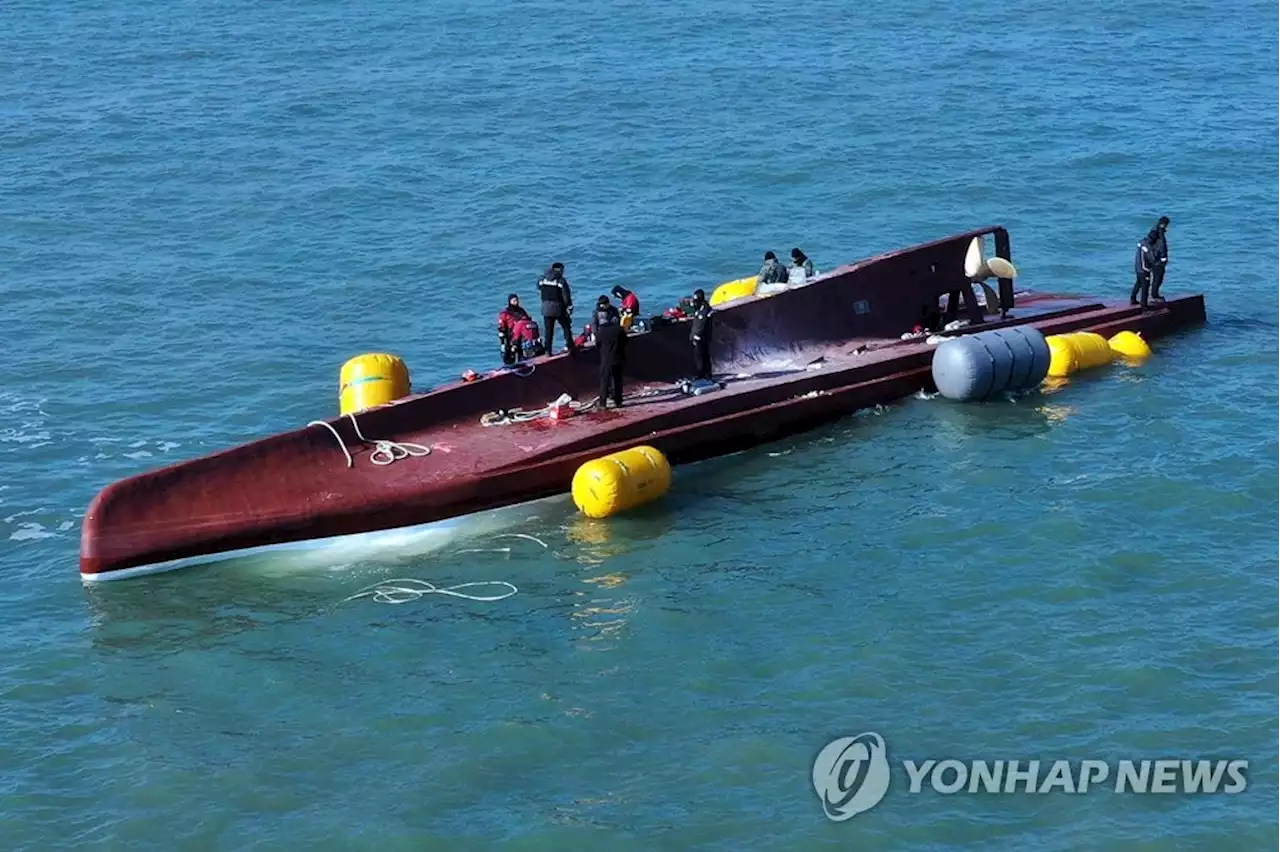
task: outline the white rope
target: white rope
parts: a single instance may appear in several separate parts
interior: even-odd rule
[[[357,436],[363,443],[375,445],[375,449],[370,453],[370,460],[374,465],[385,466],[402,459],[410,457],[426,457],[432,452],[430,448],[419,444],[381,440],[374,441],[367,438],[362,434],[354,412],[346,415],[350,420]],[[323,421],[310,421],[307,426],[322,426],[329,430],[337,440],[346,459],[348,468],[353,467],[354,462],[341,437],[332,425]]]
[[[337,431],[331,424],[323,421],[312,421],[307,424],[309,426],[321,426],[327,429],[333,434],[346,458],[348,468],[353,467],[353,460],[350,454]]]
[[[373,464],[383,466],[388,465],[398,460],[410,457],[424,457],[429,455],[431,451],[429,447],[412,443],[401,443],[384,440],[372,441],[366,438],[361,432],[354,413],[347,415],[351,421],[355,432],[362,442],[375,444],[375,449],[370,455],[370,460]]]
[[[397,605],[416,600],[430,594],[437,594],[479,602],[493,602],[500,601],[515,595],[518,591],[517,587],[507,581],[485,581],[465,583],[448,587],[438,587],[429,582],[410,578],[397,578],[383,581],[367,587],[344,599],[344,603],[366,597],[372,598],[375,602]],[[460,592],[459,589],[478,587],[482,586],[501,586],[510,590],[500,595],[476,595]]]
[[[535,542],[545,549],[548,549],[548,545],[540,539],[531,535],[520,533],[509,533],[505,534],[496,535],[496,538],[518,538]]]

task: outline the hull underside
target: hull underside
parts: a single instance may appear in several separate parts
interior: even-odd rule
[[[601,455],[641,443],[655,446],[677,465],[724,455],[807,430],[860,409],[932,389],[930,363],[936,344],[887,336],[829,335],[835,339],[783,341],[738,333],[732,309],[717,314],[716,373],[725,388],[700,396],[683,395],[675,385],[691,362],[686,329],[678,326],[632,338],[628,360],[627,403],[622,409],[585,412],[561,421],[546,419],[481,426],[481,415],[503,408],[542,407],[565,391],[581,400],[594,399],[595,353],[537,359],[532,375],[505,373],[463,385],[453,385],[360,414],[356,420],[364,438],[427,445],[432,453],[377,466],[369,459],[376,446],[361,441],[347,417],[328,421],[334,432],[316,425],[115,483],[100,494],[87,514],[82,538],[81,575],[88,581],[121,579],[268,548],[290,547],[389,530],[428,532],[426,526],[565,494],[578,466]],[[1047,334],[1089,329],[1108,335],[1128,328],[1152,338],[1204,321],[1204,301],[1198,296],[1170,300],[1152,311],[1090,300],[1024,294],[1006,321],[993,314],[964,332],[1015,324],[1031,324]],[[751,302],[774,302],[773,312],[787,310],[780,296]]]

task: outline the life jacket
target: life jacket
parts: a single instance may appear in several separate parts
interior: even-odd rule
[[[620,318],[618,311],[611,306],[603,308],[598,308],[595,312],[595,327],[598,328],[609,325],[614,325],[618,323]]]
[[[551,306],[566,307],[571,303],[568,287],[568,282],[562,277],[552,277],[550,272],[539,281],[538,288],[544,312]]]

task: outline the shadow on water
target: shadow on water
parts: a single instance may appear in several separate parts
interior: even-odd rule
[[[982,402],[953,402],[937,396],[932,399],[938,404],[931,409],[936,428],[958,439],[980,439],[994,441],[1014,442],[1044,435],[1079,410],[1073,400],[1078,399],[1079,393],[1093,385],[1118,380],[1141,381],[1141,374],[1117,373],[1113,370],[1099,369],[1080,372],[1068,378],[1047,377],[1040,386],[1030,391],[1005,395]],[[1140,367],[1142,362],[1130,362],[1127,366]]]
[[[87,586],[85,592],[91,611],[95,643],[105,647],[206,641],[247,630],[324,615],[362,588],[393,578],[420,578],[439,586],[493,579],[506,580],[512,572],[521,578],[517,585],[543,582],[536,568],[551,557],[556,544],[541,537],[561,523],[571,506],[563,495],[420,532],[394,531],[372,540],[340,541],[316,550],[278,551],[207,563],[153,576]],[[493,590],[477,589],[473,594],[493,594]]]
[[[522,507],[517,521],[508,525],[456,530],[445,539],[402,543],[397,547],[333,552],[270,553],[195,566],[163,574],[85,587],[95,646],[105,650],[167,652],[218,644],[242,633],[333,616],[357,606],[367,613],[395,610],[417,612],[432,604],[427,617],[433,622],[446,621],[522,619],[542,613],[574,613],[580,606],[584,583],[606,588],[622,584],[626,578],[610,573],[605,564],[668,534],[679,509],[661,501],[614,518],[597,521],[580,515],[565,495]],[[408,592],[403,608],[367,597],[351,600],[351,596],[376,586],[411,586],[389,582],[397,579],[425,582],[441,588],[476,582],[512,583],[517,589],[511,603],[472,601],[429,593],[417,597]],[[502,585],[458,590],[478,596],[501,596],[510,590]]]
[[[1275,333],[1280,327],[1280,318],[1267,314],[1247,314],[1227,313],[1223,314],[1211,314],[1206,321],[1206,325],[1212,326],[1214,330],[1219,330],[1231,332],[1260,332]]]
[[[672,529],[678,516],[683,496],[679,482],[682,470],[678,468],[673,477],[673,488],[663,499],[634,509],[615,517],[604,519],[594,519],[575,513],[561,528],[568,550],[575,561],[585,565],[601,564],[608,559],[624,555],[648,543],[661,539]]]

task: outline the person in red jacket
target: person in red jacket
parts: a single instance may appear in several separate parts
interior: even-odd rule
[[[516,361],[520,361],[546,354],[541,338],[539,325],[530,317],[529,317],[516,322],[513,333],[513,341],[512,345]]]
[[[516,345],[516,336],[517,324],[530,320],[530,316],[520,304],[518,294],[509,294],[507,305],[498,316],[498,337],[500,344],[503,364],[512,364],[519,360],[520,347]]]
[[[594,335],[592,326],[589,324],[583,327],[582,333],[575,338],[575,345],[581,348],[586,346],[594,342]]]
[[[640,305],[638,297],[631,291],[621,286],[615,286],[612,290],[612,295],[620,301],[621,323],[623,329],[630,328],[639,317]]]

